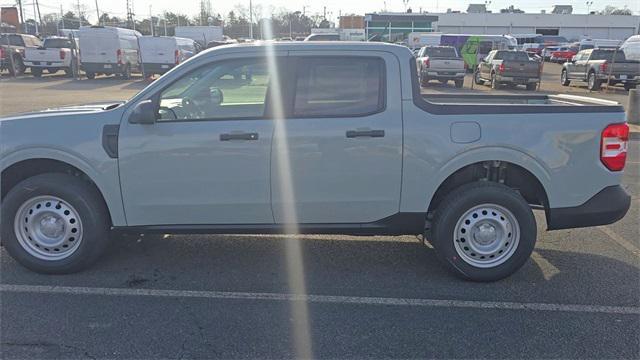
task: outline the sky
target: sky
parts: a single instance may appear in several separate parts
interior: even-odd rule
[[[294,11],[304,11],[307,15],[322,14],[326,5],[327,17],[331,20],[335,20],[339,15],[352,13],[359,14],[384,10],[391,11],[405,11],[403,0],[314,0],[304,0],[300,1],[288,0],[252,0],[254,5],[259,5],[268,14],[262,14],[268,16],[269,9],[279,9],[283,8]],[[160,14],[164,11],[170,11],[192,16],[198,13],[200,0],[133,0],[136,17],[141,19],[149,16],[150,12],[154,15]],[[492,0],[488,8],[496,13],[512,4],[516,7],[528,12],[539,12],[544,9],[551,10],[555,4],[565,4],[574,6],[574,13],[587,13],[587,0],[565,0]],[[449,9],[465,11],[469,3],[484,3],[484,0],[408,0],[408,5],[416,12],[420,10],[431,12],[444,12]],[[65,12],[69,10],[73,11],[77,9],[78,0],[39,0],[42,15],[53,12],[59,13],[61,5]],[[637,15],[640,15],[640,0],[612,0],[602,1],[594,0],[590,10],[600,10],[607,5],[619,7],[627,7]],[[111,16],[125,17],[126,11],[126,0],[97,0],[100,12],[107,12]],[[214,13],[226,14],[238,4],[248,7],[249,0],[210,0]],[[96,15],[96,0],[79,0],[80,4],[84,7],[89,21],[95,21]],[[33,17],[33,0],[22,0],[26,18]],[[13,0],[0,0],[1,6],[11,6],[17,2]]]

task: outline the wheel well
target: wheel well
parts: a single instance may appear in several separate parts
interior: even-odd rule
[[[485,161],[468,165],[458,170],[447,178],[437,189],[430,203],[428,213],[434,211],[447,194],[459,187],[468,183],[479,181],[492,181],[504,184],[519,192],[529,204],[535,207],[541,207],[548,210],[548,198],[543,186],[535,176],[523,167],[508,162],[500,161]]]
[[[106,210],[108,208],[101,192],[97,186],[89,176],[77,168],[67,163],[61,161],[49,159],[29,159],[14,164],[2,171],[0,182],[1,187],[0,192],[2,200],[12,188],[25,179],[38,175],[48,173],[63,173],[78,177],[87,182],[100,197]]]

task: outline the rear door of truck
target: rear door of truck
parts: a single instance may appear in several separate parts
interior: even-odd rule
[[[323,51],[291,51],[289,56],[295,68],[289,71],[294,77],[290,82],[291,103],[283,106],[290,113],[282,123],[276,124],[271,164],[272,205],[276,223],[286,223],[291,221],[286,212],[293,209],[298,222],[310,224],[343,223],[364,223],[379,220],[397,213],[399,209],[402,161],[402,133],[401,86],[399,72],[400,64],[395,56],[387,52],[369,51]]]

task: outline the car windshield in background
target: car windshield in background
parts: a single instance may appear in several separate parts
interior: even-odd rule
[[[425,55],[426,55],[433,58],[446,58],[457,57],[457,55],[455,49],[451,47],[427,47],[425,51]]]
[[[11,35],[5,36],[7,35],[2,35],[0,38],[0,45],[7,45],[7,41],[11,46],[24,46],[24,43],[21,36],[17,35]]]
[[[66,39],[45,39],[43,45],[44,48],[72,48],[70,40]]]
[[[495,57],[496,60],[513,61],[527,61],[529,60],[529,56],[524,52],[499,52]]]
[[[627,60],[623,51],[603,50],[594,50],[591,56],[590,60],[603,60],[619,62],[623,62]]]

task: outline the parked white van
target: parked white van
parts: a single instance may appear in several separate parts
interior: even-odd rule
[[[640,35],[635,35],[628,38],[623,44],[620,49],[620,50],[624,51],[627,60],[636,60],[640,61]]]
[[[186,38],[161,36],[143,36],[139,38],[141,66],[144,77],[148,77],[155,74],[162,75],[174,67],[197,53],[197,44],[194,40]]]
[[[115,74],[127,79],[131,77],[131,72],[140,72],[138,38],[142,36],[139,32],[133,30],[121,28],[104,26],[92,26],[88,27],[81,27],[79,32],[80,50],[80,57],[83,68],[88,78],[92,79],[98,74]]]

